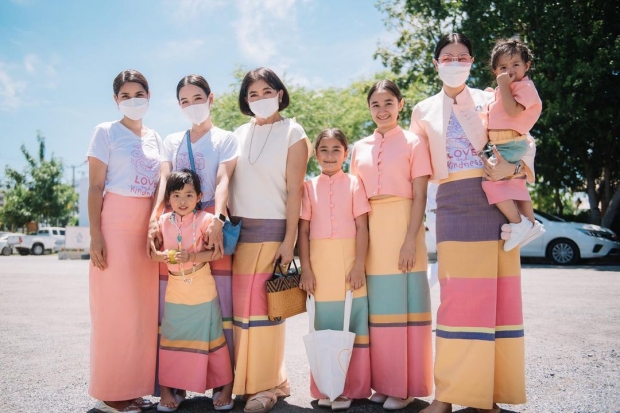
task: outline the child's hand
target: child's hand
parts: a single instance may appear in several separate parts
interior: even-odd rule
[[[406,239],[401,248],[399,256],[398,269],[404,273],[410,272],[413,268],[415,263],[415,256],[416,244],[415,240],[408,240]]]
[[[313,294],[315,290],[316,286],[316,280],[314,275],[311,270],[307,268],[303,268],[302,273],[300,280],[299,288],[305,291],[309,294]]]
[[[354,266],[348,275],[346,281],[350,286],[352,290],[356,290],[364,286],[366,282],[365,268],[358,268]]]
[[[498,75],[496,79],[497,82],[500,87],[504,86],[504,87],[509,85],[513,82],[515,78],[515,74],[510,74],[507,72],[503,72]]]
[[[186,263],[190,261],[191,254],[186,250],[179,250],[175,255],[176,261],[182,263]]]

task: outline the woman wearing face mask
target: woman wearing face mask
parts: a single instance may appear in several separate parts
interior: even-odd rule
[[[164,196],[166,184],[171,172],[192,168],[188,146],[191,145],[195,171],[200,177],[202,195],[200,207],[208,212],[214,214],[215,218],[207,229],[203,240],[208,249],[214,249],[215,260],[209,263],[215,281],[222,314],[224,331],[232,363],[233,348],[232,325],[232,256],[224,256],[222,229],[224,222],[228,217],[227,207],[229,182],[235,168],[238,147],[236,138],[232,133],[214,126],[210,114],[210,109],[214,99],[209,85],[203,76],[193,74],[185,77],[178,82],[176,94],[183,116],[192,124],[190,129],[168,135],[164,141],[159,188],[150,223],[148,251],[151,251],[151,243],[161,245],[162,240],[157,221],[164,207]],[[231,409],[232,405],[230,389],[215,389],[213,398],[216,409]],[[168,271],[164,265],[160,274],[160,295],[163,301],[167,283]],[[183,392],[176,392],[180,396],[184,396]],[[168,407],[178,404],[173,402]]]
[[[114,100],[124,116],[120,121],[108,122],[96,126],[87,153],[89,165],[89,182],[88,205],[91,239],[90,253],[91,261],[89,278],[91,321],[91,373],[89,394],[98,400],[94,411],[107,413],[126,412],[141,412],[140,407],[148,408],[153,404],[139,396],[153,393],[157,347],[157,265],[144,254],[144,239],[148,230],[148,221],[159,172],[161,140],[158,134],[142,124],[142,118],[148,109],[150,95],[147,81],[142,74],[134,70],[124,70],[113,81]]]
[[[266,281],[271,277],[276,260],[281,260],[284,269],[293,259],[297,225],[299,219],[304,178],[311,149],[310,143],[302,127],[292,119],[284,119],[279,112],[289,105],[289,92],[276,74],[268,68],[258,68],[247,73],[243,79],[239,95],[239,104],[241,112],[254,118],[235,131],[240,147],[236,170],[231,182],[231,214],[242,218],[242,230],[233,263],[233,298],[235,353],[235,376],[233,393],[247,396],[246,413],[268,412],[274,406],[278,397],[286,397],[291,393],[283,363],[285,330],[284,321],[268,322],[267,311]]]
[[[519,249],[504,252],[500,227],[508,221],[494,205],[489,205],[481,188],[481,178],[498,180],[515,173],[515,167],[496,154],[497,161],[494,165],[478,155],[488,141],[480,112],[493,98],[493,93],[470,88],[465,85],[474,59],[470,40],[463,35],[454,33],[442,37],[435,48],[433,62],[444,85],[440,93],[417,104],[412,113],[411,130],[429,143],[433,173],[430,180],[439,183],[436,198],[436,227],[437,253],[441,300],[437,315],[435,377],[435,400],[423,413],[450,413],[452,404],[470,406],[481,412],[500,412],[497,403],[518,404],[525,402],[524,336],[521,302]],[[533,145],[522,161],[531,168],[534,150]]]

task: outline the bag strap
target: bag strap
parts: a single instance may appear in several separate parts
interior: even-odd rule
[[[187,144],[188,154],[189,159],[192,171],[196,173],[196,170],[194,160],[193,153],[190,140],[190,130],[187,130],[185,136]]]
[[[350,323],[350,319],[352,308],[352,292],[351,290],[347,290],[345,298],[344,314],[344,318],[343,331],[348,332],[349,332]]]
[[[350,324],[350,319],[352,308],[352,294],[353,294],[351,290],[347,290],[345,297],[344,310],[344,315],[343,332],[349,332]],[[315,320],[315,311],[316,304],[315,300],[314,295],[308,295],[306,302],[306,308],[309,318],[309,333],[315,332],[314,322]]]

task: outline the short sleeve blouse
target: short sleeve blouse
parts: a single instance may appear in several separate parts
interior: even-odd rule
[[[196,171],[201,180],[202,200],[202,207],[214,205],[217,171],[220,164],[231,160],[237,157],[238,147],[237,139],[233,133],[214,126],[196,142],[191,144]],[[162,162],[171,162],[173,171],[184,169],[191,169],[187,144],[185,137],[186,131],[169,134],[163,142],[162,157]]]
[[[99,124],[95,128],[87,152],[87,157],[94,157],[107,165],[104,191],[124,196],[139,197],[148,197],[153,196],[159,178],[161,138],[155,131],[149,129],[143,137],[138,136],[118,121]]]
[[[517,103],[521,104],[526,109],[515,116],[510,116],[505,110],[501,98],[499,87],[495,89],[495,100],[489,105],[488,116],[488,129],[511,129],[517,131],[523,135],[528,133],[536,123],[542,111],[542,103],[534,84],[529,78],[525,77],[521,81],[511,82],[510,87],[513,96]]]
[[[429,151],[426,143],[413,133],[397,127],[382,135],[376,131],[373,135],[360,140],[354,145],[351,162],[351,173],[357,176],[362,182],[369,198],[379,195],[389,195],[413,199],[412,183],[415,178],[432,174]]]
[[[236,168],[232,178],[229,192],[231,213],[236,216],[257,219],[285,219],[287,191],[286,184],[286,169],[289,147],[303,139],[308,147],[308,158],[311,153],[311,146],[303,128],[292,119],[286,119],[271,124],[257,125],[253,118],[252,121],[238,128],[235,133],[239,141],[239,148]]]
[[[304,183],[301,219],[310,221],[310,239],[335,239],[356,238],[355,218],[372,211],[363,186],[356,177],[340,171],[331,176],[322,174]]]
[[[191,214],[182,217],[175,215],[181,234],[181,248],[190,252],[199,252],[205,250],[205,246],[202,240],[202,236],[212,221],[213,215],[204,211],[198,211],[196,214],[196,228],[195,232],[196,248],[193,245],[194,240],[193,227],[193,218]],[[162,233],[164,248],[169,250],[172,249],[179,249],[178,241],[177,237],[178,233],[177,226],[171,219],[173,213],[165,213],[160,216],[159,221],[159,225]],[[167,264],[170,271],[179,271],[179,264]],[[192,269],[193,262],[188,262],[183,265],[183,270]]]

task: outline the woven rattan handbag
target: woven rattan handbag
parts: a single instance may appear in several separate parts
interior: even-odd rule
[[[292,262],[294,268],[292,268],[290,263],[286,272],[283,271],[279,259],[274,266],[272,278],[266,282],[268,309],[268,318],[272,321],[279,321],[306,311],[306,293],[299,288],[300,280],[300,273],[294,259]]]

